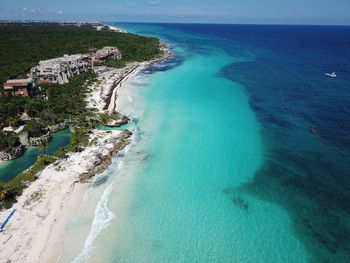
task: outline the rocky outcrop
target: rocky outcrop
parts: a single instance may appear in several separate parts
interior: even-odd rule
[[[52,133],[48,132],[46,134],[39,137],[30,137],[29,140],[29,144],[32,146],[39,146],[43,144],[44,143],[48,143],[50,141],[52,137],[51,138],[51,134]]]
[[[120,127],[129,123],[130,119],[128,117],[124,116],[121,117],[121,118],[117,120],[113,120],[106,124],[105,126],[110,127]]]
[[[132,132],[128,131],[129,130],[124,130],[121,135],[117,138],[112,139],[109,141],[104,142],[107,143],[111,143],[113,144],[113,148],[109,151],[108,155],[100,155],[98,156],[98,160],[95,161],[93,169],[92,169],[85,173],[80,176],[80,182],[84,183],[90,181],[88,180],[97,174],[98,174],[102,172],[108,168],[112,161],[112,157],[116,155],[119,151],[123,150],[131,141],[130,140],[131,135],[132,137]]]
[[[7,161],[12,160],[18,158],[24,154],[25,150],[24,146],[21,143],[21,145],[15,148],[11,149],[11,151],[10,152],[0,151],[0,160],[3,161]]]
[[[63,123],[59,123],[54,125],[48,126],[48,130],[52,133],[53,133],[63,130],[67,127],[67,123],[65,122],[61,122]]]

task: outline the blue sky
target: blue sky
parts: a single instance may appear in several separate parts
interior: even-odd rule
[[[311,24],[345,24],[350,25],[350,0],[0,0],[0,19],[24,19],[77,20],[115,21],[156,22],[193,22],[216,23],[244,23]]]

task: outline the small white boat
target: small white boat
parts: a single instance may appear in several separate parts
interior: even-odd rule
[[[325,75],[333,78],[337,77],[336,73],[334,72],[330,73],[325,73]]]

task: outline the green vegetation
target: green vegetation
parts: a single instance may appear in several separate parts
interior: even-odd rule
[[[121,68],[126,67],[127,61],[126,61],[123,59],[119,60],[116,59],[112,60],[111,60],[107,62],[106,63],[107,66],[117,68]]]
[[[159,46],[159,39],[155,38],[136,35],[135,34],[114,32],[106,29],[98,31],[89,25],[78,26],[70,25],[63,25],[56,23],[2,23],[0,26],[0,33],[1,37],[0,46],[0,84],[10,78],[20,77],[25,75],[29,69],[37,64],[39,60],[49,59],[67,54],[88,53],[90,48],[101,48],[105,46],[115,46],[119,48],[122,54],[124,62],[149,60],[161,54]],[[117,65],[122,62],[116,62]]]
[[[11,151],[14,147],[18,147],[20,144],[19,138],[16,134],[12,133],[6,133],[2,131],[0,131],[0,151],[4,151],[5,152],[10,153]]]
[[[26,103],[26,98],[19,96],[20,97],[10,96],[0,95],[0,127],[3,126],[8,125],[8,119],[12,117],[12,118],[16,117],[21,114],[24,110],[24,106]]]
[[[41,99],[43,98],[33,97],[35,98],[28,98],[25,100],[25,104],[24,109],[27,114],[31,117],[39,117],[40,113],[46,108],[47,108],[47,104],[46,100]]]
[[[48,106],[47,110],[51,110],[53,114],[62,118],[69,118],[78,116],[82,114],[86,113],[86,103],[85,99],[87,91],[87,87],[96,80],[96,74],[89,72],[79,75],[75,76],[70,79],[70,82],[62,85],[56,84],[46,84],[45,88],[47,92],[48,100]]]
[[[48,107],[43,110],[43,111],[38,114],[39,119],[40,117],[41,122],[45,124],[45,126],[53,125],[62,122],[64,119],[62,117],[54,113],[53,110]]]
[[[6,198],[7,193],[7,189],[0,185],[0,202]]]
[[[86,87],[96,80],[96,76],[93,72],[88,72],[71,78],[69,83],[63,85],[53,84],[44,84],[41,91],[34,97],[26,97],[6,95],[0,96],[0,120],[1,124],[0,127],[5,127],[6,125],[15,126],[20,123],[18,116],[25,112],[32,118],[40,118],[45,124],[49,125],[58,123],[67,118],[81,114],[85,112],[86,103],[84,99],[87,92]]]
[[[40,121],[32,120],[26,124],[25,128],[28,134],[28,138],[31,137],[39,137],[46,134],[47,132],[46,126],[41,122]]]
[[[109,123],[114,120],[115,121],[117,121],[121,119],[123,117],[118,113],[110,114],[104,113],[100,113],[99,116],[99,120],[101,124],[105,125]]]

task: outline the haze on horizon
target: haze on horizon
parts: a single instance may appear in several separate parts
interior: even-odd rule
[[[237,23],[260,24],[305,24],[350,25],[350,0],[336,0],[332,1],[326,0],[254,0],[136,0],[58,0],[51,1],[42,0],[1,0],[0,9],[0,20],[62,20],[103,21],[130,22],[164,22],[187,23]]]

